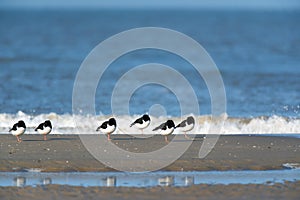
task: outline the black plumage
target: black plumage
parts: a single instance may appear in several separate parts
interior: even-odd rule
[[[111,126],[116,126],[116,120],[114,118],[110,118],[109,120],[102,123],[96,130],[97,131],[99,131],[101,129],[107,129],[108,125]]]
[[[9,131],[9,132],[14,131],[16,131],[18,127],[23,127],[25,130],[26,126],[23,120],[21,120],[19,121],[13,125],[13,126]]]
[[[44,130],[44,128],[48,127],[51,129],[52,129],[52,125],[50,121],[51,120],[46,120],[46,121],[40,124],[39,124],[37,128],[35,128],[35,131],[39,130],[37,129]]]
[[[145,114],[143,116],[135,120],[130,126],[131,127],[135,124],[143,124],[143,122],[151,121],[150,120],[150,119],[149,115]]]
[[[153,129],[153,131],[160,130],[158,129],[164,130],[168,129],[166,128],[171,129],[173,127],[175,127],[175,125],[173,121],[171,120],[167,120],[167,122],[163,123],[159,126]]]
[[[196,123],[195,122],[194,118],[190,116],[191,117],[189,117],[181,122],[181,123],[176,126],[175,128],[181,127],[181,128],[186,126],[189,125]]]

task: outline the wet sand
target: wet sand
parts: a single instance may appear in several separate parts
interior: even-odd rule
[[[246,199],[299,199],[300,193],[300,181],[294,182],[278,183],[269,185],[265,184],[247,184],[213,185],[203,184],[186,187],[154,187],[150,188],[102,187],[87,187],[56,185],[51,185],[32,187],[0,187],[0,199],[29,199],[33,200],[43,198],[44,200],[57,199],[142,199]],[[203,141],[203,136],[198,135],[187,151],[177,161],[161,170],[182,170],[186,171],[195,170],[252,170],[283,169],[282,163],[300,163],[300,139],[285,137],[243,136],[221,136],[216,145],[209,155],[203,159],[198,158],[199,149]],[[113,169],[107,167],[92,157],[82,144],[77,135],[50,135],[48,141],[43,141],[41,135],[24,135],[22,143],[17,143],[15,137],[8,135],[0,135],[0,171],[22,171],[31,168],[41,168],[44,172],[57,171],[113,171]],[[162,136],[156,136],[146,139],[135,139],[129,136],[123,135],[112,135],[113,142],[120,147],[133,152],[147,152],[161,147],[165,145]],[[186,142],[183,136],[179,140],[173,142]]]
[[[221,136],[212,151],[203,159],[198,158],[199,149],[203,141],[203,136],[198,135],[189,148],[177,161],[162,169],[167,171],[172,170],[176,171],[209,170],[255,170],[282,169],[284,163],[300,163],[300,139],[288,137],[244,136]],[[0,137],[0,171],[21,171],[32,168],[41,168],[44,172],[67,171],[115,171],[94,159],[85,148],[77,135],[49,135],[48,140],[43,142],[41,135],[23,135],[21,143],[17,143],[14,136],[2,134]],[[135,138],[125,135],[112,135],[112,142],[125,149],[134,152],[146,152],[163,147],[165,144],[163,137],[159,135],[154,136],[150,138]],[[173,142],[186,142],[184,136]],[[126,162],[126,157],[123,161]]]
[[[129,188],[123,187],[119,188],[99,187],[77,187],[54,185],[31,187],[26,187],[22,188],[18,187],[0,187],[0,199],[12,199],[16,200],[21,199],[29,199],[34,200],[41,199],[45,200],[60,199],[68,200],[87,199],[134,199],[164,199],[168,200],[179,199],[185,199],[189,200],[194,199],[270,199],[299,199],[300,193],[300,181],[296,182],[288,182],[281,184],[278,183],[273,185],[252,184],[242,185],[238,184],[224,185],[210,185],[204,184],[187,187],[164,187],[142,188]]]

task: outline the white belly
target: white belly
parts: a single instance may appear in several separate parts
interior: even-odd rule
[[[135,126],[139,129],[144,129],[149,126],[150,122],[151,121],[144,122],[144,120],[142,124],[136,123],[135,122]]]
[[[37,129],[38,133],[45,135],[49,134],[51,132],[51,128],[49,127],[44,128],[43,130],[39,129],[38,130]]]
[[[20,127],[18,128],[16,129],[18,130],[13,130],[11,131],[12,135],[17,136],[23,135],[25,131],[25,128],[21,127]]]
[[[108,125],[106,129],[104,129],[100,128],[100,130],[101,132],[106,134],[110,134],[115,131],[116,127],[114,126],[110,126]]]
[[[172,133],[174,130],[173,126],[172,128],[164,130],[162,130],[161,129],[160,134],[166,136],[164,135],[168,135],[172,134]]]
[[[189,124],[191,125],[187,125],[184,127],[180,127],[180,129],[179,130],[183,132],[187,132],[192,130],[194,128],[194,124]]]

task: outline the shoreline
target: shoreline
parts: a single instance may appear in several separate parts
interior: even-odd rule
[[[203,135],[197,135],[193,142],[186,152],[177,160],[173,163],[161,169],[163,171],[209,171],[240,170],[261,170],[284,169],[283,163],[300,163],[300,138],[265,136],[242,135],[232,136],[222,135],[213,149],[204,159],[198,159],[198,153],[203,141]],[[83,145],[78,135],[58,135],[50,134],[47,141],[43,141],[41,135],[23,135],[23,141],[17,144],[15,136],[3,134],[0,137],[0,171],[25,171],[32,168],[37,168],[44,172],[107,172],[116,170],[108,167],[95,159],[86,149]],[[132,136],[112,134],[112,142],[125,149],[136,153],[149,152],[164,146],[165,144],[162,136],[156,135],[150,138],[133,138]],[[173,142],[186,142],[183,135]],[[119,161],[126,162],[126,159]]]
[[[243,185],[239,184],[221,185],[200,184],[188,187],[154,187],[144,188],[120,187],[116,188],[108,187],[87,187],[75,186],[53,185],[30,187],[29,186],[23,187],[0,187],[0,199],[18,199],[22,200],[26,199],[37,200],[42,196],[44,200],[59,199],[73,199],[71,200],[84,199],[104,199],[168,199],[172,200],[174,199],[208,199],[279,199],[299,199],[299,193],[300,181],[295,182],[277,183],[272,185],[260,184],[249,184]]]

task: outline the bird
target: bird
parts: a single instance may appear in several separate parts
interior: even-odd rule
[[[22,141],[20,137],[22,135],[23,135],[26,129],[26,126],[23,120],[21,120],[19,121],[13,125],[13,127],[8,131],[12,133],[12,135],[16,136],[17,140],[17,142],[21,142]]]
[[[46,120],[46,121],[40,124],[39,125],[36,129],[35,127],[35,131],[38,131],[38,133],[42,134],[44,138],[45,142],[47,139],[47,135],[51,132],[52,128],[52,125],[50,120]]]
[[[142,132],[143,135],[143,129],[147,128],[149,125],[151,120],[149,116],[150,115],[144,114],[143,116],[135,120],[130,126],[130,127],[134,126],[141,130]]]
[[[180,129],[184,134],[185,138],[189,139],[189,138],[186,134],[187,132],[192,130],[194,128],[195,122],[194,118],[191,116],[188,117],[176,126],[175,128],[180,128]]]
[[[153,129],[153,131],[155,131],[160,130],[160,134],[164,136],[165,138],[165,142],[168,143],[169,143],[167,136],[173,133],[174,129],[175,129],[175,125],[173,121],[174,120],[168,120],[164,123],[163,123],[159,126]]]
[[[107,134],[108,138],[106,139],[109,141],[111,140],[110,135],[111,134],[116,130],[116,126],[117,126],[115,118],[110,118],[110,119],[102,123],[96,130],[97,131],[101,131],[103,133]]]

